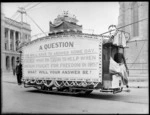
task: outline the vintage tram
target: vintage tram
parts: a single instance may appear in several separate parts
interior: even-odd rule
[[[67,14],[59,17],[60,19],[64,18],[67,19],[62,21],[57,19],[57,23],[54,24],[50,23],[51,27],[54,31],[47,36],[39,38],[28,43],[23,46],[22,49],[21,59],[22,65],[22,70],[23,76],[22,81],[25,88],[32,87],[36,88],[39,90],[47,92],[55,92],[75,94],[83,93],[84,94],[90,94],[94,90],[98,90],[102,92],[110,92],[117,93],[122,91],[124,86],[122,77],[117,72],[115,73],[110,72],[110,59],[114,57],[114,55],[118,50],[120,48],[124,49],[124,47],[119,46],[115,45],[111,42],[104,42],[104,36],[93,34],[86,34],[81,32],[81,26],[78,26],[75,24],[76,20],[74,19],[68,22],[66,20],[69,20]]]

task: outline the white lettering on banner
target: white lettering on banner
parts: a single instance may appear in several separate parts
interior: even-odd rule
[[[31,73],[33,75],[32,76],[36,78],[41,76],[42,78],[44,77],[48,78],[47,77],[51,78],[51,77],[55,78],[74,79],[80,78],[89,79],[99,79],[103,75],[98,73],[102,73],[101,67],[100,69],[99,66],[102,63],[101,58],[99,53],[99,49],[101,49],[99,43],[101,43],[97,40],[81,39],[76,38],[76,39],[71,38],[67,39],[63,38],[65,39],[53,40],[53,42],[49,40],[41,42],[38,42],[29,47],[24,47],[23,50],[23,69],[24,75],[30,77]]]

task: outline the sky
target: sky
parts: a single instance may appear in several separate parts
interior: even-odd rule
[[[17,11],[19,7],[25,7],[26,11],[26,12],[38,25],[44,32],[49,32],[49,24],[50,20],[52,23],[54,20],[58,15],[63,13],[63,11],[67,11],[71,14],[75,15],[76,17],[79,21],[77,24],[82,25],[83,29],[83,32],[87,33],[100,34],[108,31],[108,26],[112,24],[118,25],[119,7],[119,2],[5,2],[1,2],[1,9],[2,13],[4,13],[6,17],[15,19],[16,20],[20,22],[21,20],[21,16],[19,13],[16,15],[14,15]],[[31,36],[33,36],[42,33],[42,32],[36,25],[28,16],[24,15],[23,17],[23,21],[30,24],[31,26]],[[31,40],[36,38],[33,37]]]

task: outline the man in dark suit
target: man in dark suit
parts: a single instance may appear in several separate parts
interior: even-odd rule
[[[22,65],[20,61],[18,59],[17,61],[16,72],[18,85],[21,85],[22,81],[21,83],[22,75]]]
[[[109,33],[110,36],[108,37],[110,37],[108,41],[109,42],[113,43],[114,39],[114,37],[117,33],[117,30],[116,25],[111,25],[108,27]]]

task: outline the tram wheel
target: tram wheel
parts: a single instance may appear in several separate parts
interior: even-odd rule
[[[86,96],[87,95],[90,94],[93,90],[88,90],[90,91],[85,91]]]

